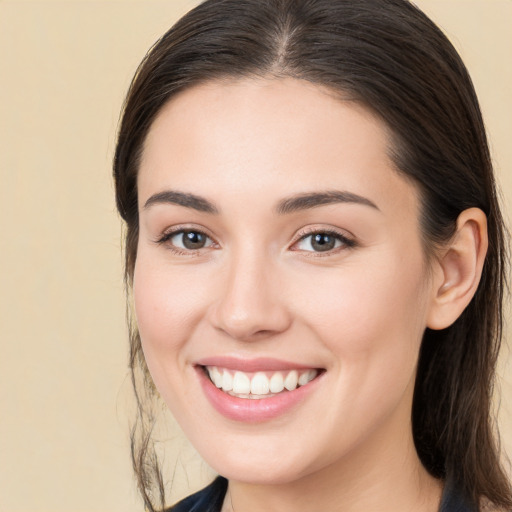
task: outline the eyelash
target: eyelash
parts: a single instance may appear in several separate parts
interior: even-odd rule
[[[338,231],[331,229],[307,228],[301,232],[293,242],[292,247],[312,236],[317,235],[321,235],[333,237],[337,241],[341,241],[341,246],[324,252],[318,251],[301,251],[309,257],[327,257],[345,250],[354,248],[358,245],[355,240]]]
[[[166,232],[159,238],[155,242],[159,245],[166,245],[166,248],[175,254],[185,256],[194,256],[198,254],[201,249],[182,249],[170,243],[168,243],[172,237],[187,232],[196,233],[204,236],[210,240],[215,244],[212,237],[205,232],[204,230],[195,228],[190,226],[177,226]]]
[[[356,241],[350,238],[338,231],[330,229],[308,228],[301,232],[292,243],[291,247],[308,238],[319,234],[333,237],[337,241],[341,242],[341,246],[324,252],[318,251],[301,251],[309,257],[326,257],[337,253],[341,250],[354,249],[357,245]],[[208,248],[216,244],[212,237],[208,235],[204,230],[191,227],[176,226],[173,230],[168,231],[155,241],[159,245],[166,245],[169,250],[177,255],[192,256],[198,255],[202,248],[198,249],[182,249],[172,244],[168,243],[172,237],[183,233],[190,232],[202,235],[212,241],[212,245],[205,248]],[[297,251],[297,249],[290,249]]]

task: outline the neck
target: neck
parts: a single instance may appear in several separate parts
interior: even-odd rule
[[[309,512],[313,510],[323,510],[331,512],[358,512],[365,510],[384,512],[434,512],[438,511],[442,490],[442,484],[429,475],[422,465],[415,450],[410,421],[410,407],[401,412],[399,411],[367,439],[351,452],[333,464],[288,483],[278,484],[255,484],[230,480],[228,490],[222,512]]]

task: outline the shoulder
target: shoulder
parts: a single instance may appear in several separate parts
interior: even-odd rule
[[[186,498],[170,508],[165,511],[167,512],[220,512],[222,507],[227,488],[228,482],[225,478],[219,476],[208,486],[196,493]]]
[[[227,490],[228,482],[225,478],[219,476],[209,485],[203,489],[179,502],[164,512],[220,512],[222,508],[223,502]],[[477,512],[478,508],[470,503],[450,482],[447,482],[444,489],[439,512]]]
[[[478,512],[478,507],[473,504],[459,491],[455,485],[449,481],[446,481],[444,489],[441,504],[438,512]]]

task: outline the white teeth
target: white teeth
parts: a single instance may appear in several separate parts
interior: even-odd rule
[[[279,371],[271,377],[269,387],[271,392],[274,393],[278,393],[284,390],[284,380],[282,375]]]
[[[224,391],[229,391],[233,389],[233,377],[229,372],[225,371],[224,370],[222,377],[222,386],[221,386]]]
[[[221,388],[222,386],[222,382],[223,378],[222,375],[216,367],[212,367],[214,368],[209,369],[209,372],[210,376],[216,387]]]
[[[268,377],[263,373],[259,372],[252,378],[251,383],[251,393],[257,395],[263,395],[268,394],[270,388],[269,381]]]
[[[284,381],[284,385],[287,390],[291,391],[295,389],[296,389],[298,382],[298,372],[295,370],[293,370],[289,372]]]
[[[270,396],[275,396],[273,395],[266,395],[246,394],[236,394],[231,391],[227,393],[238,398],[251,399],[262,399],[267,398]]]
[[[318,373],[317,370],[312,370],[307,371],[303,373],[299,376],[298,383],[301,387],[305,385],[311,381],[316,377]]]
[[[210,378],[217,388],[221,388],[225,392],[237,397],[253,399],[262,398],[267,398],[285,390],[292,391],[298,387],[306,385],[318,375],[318,371],[314,369],[307,370],[300,373],[296,370],[292,370],[283,376],[283,372],[274,372],[269,379],[269,372],[258,372],[252,375],[252,379],[247,373],[229,370],[215,367],[206,367]]]
[[[251,389],[251,383],[247,375],[241,372],[237,371],[234,376],[233,381],[233,392],[237,394],[246,394],[250,393]]]

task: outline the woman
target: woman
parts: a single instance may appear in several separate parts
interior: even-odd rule
[[[424,511],[511,509],[512,493],[500,460],[490,418],[491,389],[500,341],[506,246],[487,143],[478,103],[466,69],[445,35],[411,3],[401,0],[207,0],[182,18],[149,52],[136,74],[125,103],[114,163],[118,209],[126,223],[126,279],[136,318],[131,331],[131,366],[140,415],[132,433],[134,466],[146,505],[151,510],[165,507],[165,488],[151,440],[157,390],[201,456],[223,477],[171,510]]]

